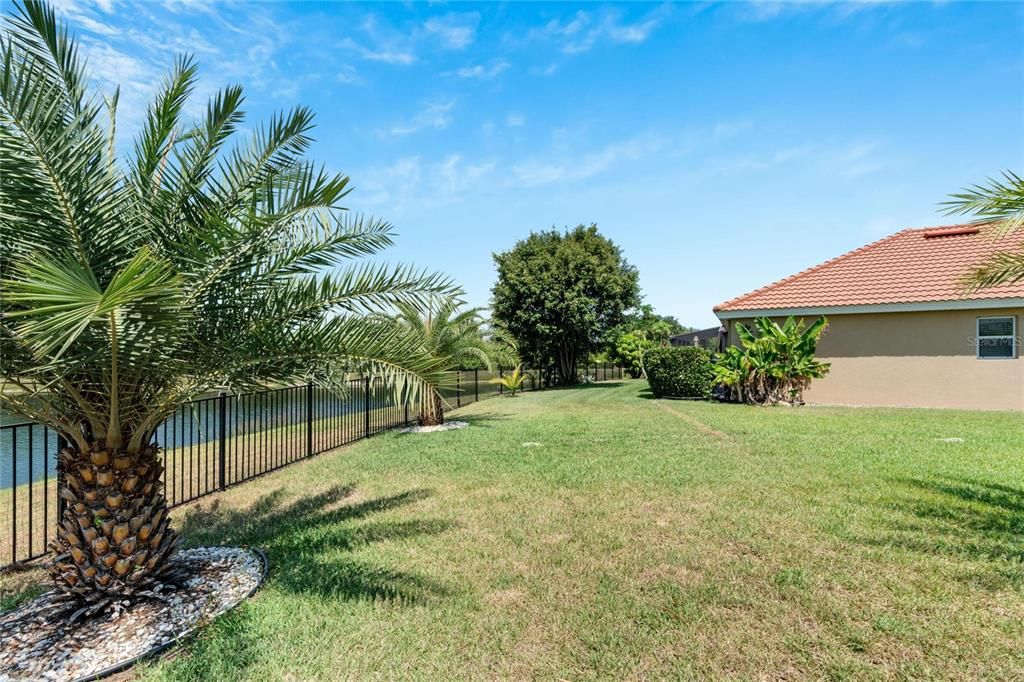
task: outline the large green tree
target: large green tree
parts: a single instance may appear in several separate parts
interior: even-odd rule
[[[492,292],[492,315],[515,337],[521,358],[530,365],[542,368],[554,367],[560,383],[568,384],[577,382],[577,362],[599,349],[610,330],[623,322],[626,311],[639,305],[638,272],[623,257],[620,249],[592,224],[565,231],[555,229],[534,233],[507,252],[493,254],[499,276]]]
[[[944,205],[947,214],[975,216],[975,223],[990,224],[996,236],[1024,232],[1024,179],[1008,169],[1001,179],[989,179],[987,184],[969,187],[954,195]],[[1017,248],[998,251],[987,261],[965,274],[962,282],[969,291],[1024,280],[1024,243]]]
[[[313,121],[309,109],[298,108],[253,126],[243,140],[243,92],[235,85],[214,95],[198,122],[186,121],[183,112],[196,82],[196,66],[189,57],[178,59],[151,104],[131,151],[121,162],[115,148],[116,93],[106,99],[91,90],[75,41],[48,6],[27,0],[8,15],[0,43],[0,270],[0,407],[56,430],[69,444],[58,456],[66,507],[57,525],[51,576],[81,615],[149,593],[166,577],[176,542],[159,482],[162,470],[157,427],[183,403],[212,390],[255,390],[271,382],[314,381],[332,388],[350,371],[382,373],[410,397],[437,377],[433,357],[379,315],[399,304],[419,305],[454,290],[444,277],[403,267],[350,263],[388,247],[392,234],[384,221],[347,217],[339,203],[348,191],[348,177],[331,173],[303,158]]]

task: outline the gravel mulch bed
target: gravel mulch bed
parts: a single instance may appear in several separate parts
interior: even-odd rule
[[[468,422],[460,421],[447,421],[439,425],[406,427],[399,431],[403,433],[427,433],[460,429],[469,426]]]
[[[191,576],[180,587],[169,587],[162,592],[166,601],[151,599],[131,605],[119,614],[107,613],[81,622],[67,623],[65,619],[55,618],[47,610],[55,593],[47,593],[0,616],[0,682],[28,680],[93,680],[97,674],[110,672],[163,649],[187,636],[212,619],[250,596],[262,582],[266,572],[265,557],[256,551],[230,547],[207,547],[182,550],[173,559]]]

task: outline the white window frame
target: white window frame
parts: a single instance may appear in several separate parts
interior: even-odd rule
[[[1018,358],[1019,347],[1017,336],[1017,319],[1016,315],[990,315],[992,316],[976,317],[976,332],[975,339],[976,359],[983,360],[1010,360]],[[988,336],[983,338],[990,339],[1001,339],[1010,338],[1011,342],[1012,354],[1008,357],[982,357],[980,353],[982,337],[980,333],[980,325],[983,320],[1005,319],[1007,318],[1011,319],[1012,323],[1011,335]]]

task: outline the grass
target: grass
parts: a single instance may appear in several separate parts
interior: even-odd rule
[[[423,435],[388,433],[281,471],[175,511],[188,544],[248,544],[266,548],[272,566],[269,581],[254,599],[214,623],[174,655],[139,667],[134,674],[144,680],[438,678],[987,679],[1024,679],[1024,424],[1019,413],[823,408],[785,409],[649,400],[643,383],[623,381],[480,402],[456,413],[473,424],[469,429]]]

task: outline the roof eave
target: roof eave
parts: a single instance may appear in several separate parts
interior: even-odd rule
[[[1009,308],[1024,307],[1024,297],[1010,297],[1008,298],[962,299],[943,301],[892,303],[828,306],[812,306],[781,308],[741,309],[714,309],[716,316],[721,320],[767,316],[864,314],[875,313],[920,312],[936,311]]]

